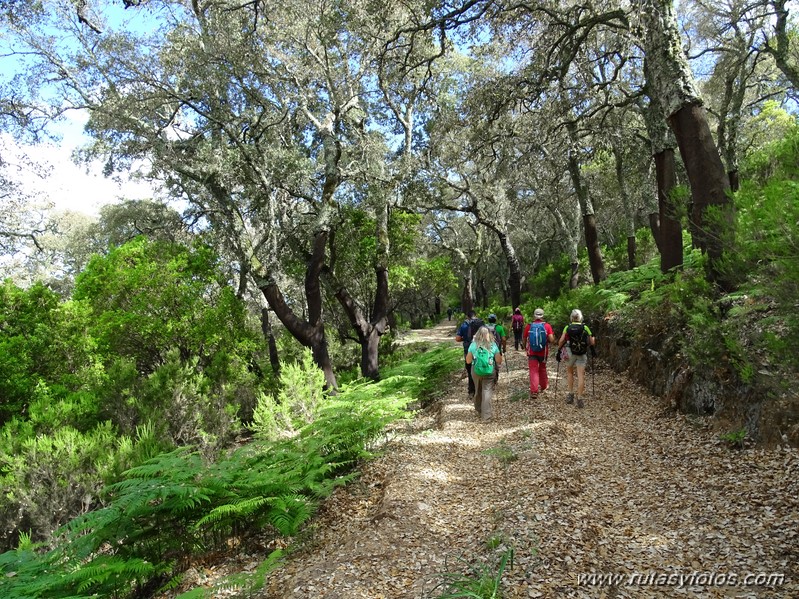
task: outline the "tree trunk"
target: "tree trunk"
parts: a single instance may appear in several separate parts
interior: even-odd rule
[[[662,253],[661,238],[660,219],[659,212],[651,212],[648,216],[649,227],[659,252]]]
[[[472,271],[470,268],[464,278],[464,283],[461,296],[461,305],[463,312],[467,315],[474,309],[473,278]]]
[[[436,295],[434,304],[435,314],[437,317],[441,315],[441,299],[438,295],[437,297]]]
[[[289,331],[303,346],[308,347],[312,350],[312,355],[316,364],[324,373],[327,388],[332,391],[337,390],[337,384],[331,361],[329,356],[327,343],[322,321],[312,324],[297,317],[286,302],[282,293],[276,284],[270,280],[265,282],[259,282],[259,287],[270,306],[278,318]]]
[[[382,319],[382,327],[376,326],[367,320],[363,313],[345,287],[340,286],[335,290],[335,295],[348,317],[356,333],[361,350],[360,370],[363,377],[373,380],[379,380],[379,341],[380,337],[386,329],[387,323],[387,318]],[[378,277],[382,276],[378,273]]]
[[[264,306],[261,310],[261,325],[263,336],[267,341],[269,358],[270,364],[275,375],[279,375],[280,371],[280,362],[276,342],[269,319],[269,309]]]
[[[721,259],[725,244],[734,241],[732,204],[727,194],[729,182],[717,148],[713,141],[707,119],[686,57],[683,51],[679,28],[671,0],[646,0],[642,6],[641,16],[646,26],[643,43],[645,56],[645,72],[650,98],[657,98],[675,136],[689,179],[693,204],[691,218],[697,246],[709,255],[707,278],[727,289],[730,284],[721,270]],[[719,214],[714,223],[708,223],[708,209],[712,207],[718,209]]]
[[[598,240],[598,233],[592,204],[588,196],[588,192],[582,180],[577,149],[577,132],[575,123],[569,123],[567,127],[572,143],[568,155],[568,168],[580,206],[583,217],[583,223],[590,268],[594,283],[597,284],[604,280],[606,276],[603,259]]]
[[[606,278],[603,259],[598,239],[598,232],[594,215],[592,211],[590,214],[585,214],[583,220],[586,238],[586,243],[588,250],[589,263],[594,283],[598,284]]]
[[[579,284],[579,271],[578,242],[579,234],[573,234],[561,212],[558,208],[550,207],[549,209],[555,219],[560,236],[566,240],[566,246],[565,250],[568,254],[570,263],[569,289],[576,289]],[[579,215],[579,210],[575,210],[575,216]],[[575,208],[579,208],[579,203],[577,203]]]
[[[570,263],[571,270],[571,274],[569,280],[569,289],[576,289],[579,285],[579,262],[575,261]]]
[[[730,188],[732,192],[736,192],[740,189],[739,172],[737,169],[728,172],[728,177]]]
[[[729,181],[711,134],[704,109],[699,104],[692,104],[683,107],[669,117],[669,122],[674,132],[689,179],[693,201],[692,218],[698,236],[697,243],[700,249],[708,254],[708,278],[725,290],[730,290],[732,286],[727,274],[723,273],[721,262],[726,245],[731,245],[734,240],[734,220],[733,207],[729,195]],[[719,213],[710,218],[708,213],[711,208],[718,209]]]
[[[671,197],[672,192],[676,185],[675,159],[673,149],[665,149],[654,156],[656,166],[657,186],[658,190],[661,248],[661,271],[664,273],[683,264],[682,227]]]
[[[636,239],[635,235],[627,236],[627,246],[628,268],[630,271],[636,267]]]
[[[778,68],[789,81],[795,90],[799,90],[799,62],[796,58],[796,49],[791,47],[791,42],[797,41],[791,34],[789,26],[789,11],[786,7],[788,0],[771,0],[771,4],[775,16],[774,35],[767,39],[763,50],[772,55]]]
[[[623,151],[621,147],[621,140],[615,135],[611,135],[611,146],[615,161],[615,173],[625,214],[627,233],[628,270],[636,267],[635,209],[631,202],[629,194],[627,190],[624,174],[623,159]]]
[[[379,380],[379,338],[386,332],[388,325],[389,295],[389,277],[387,264],[390,251],[388,232],[389,207],[387,203],[379,209],[376,221],[376,234],[377,244],[375,252],[374,266],[376,289],[371,310],[371,317],[367,318],[363,311],[344,286],[336,283],[334,294],[347,315],[356,333],[361,349],[361,376],[373,380]],[[440,315],[440,299],[436,297],[436,312]]]
[[[478,302],[481,307],[486,308],[488,305],[488,295],[486,285],[485,277],[480,277],[478,280]]]
[[[509,269],[508,281],[508,285],[510,296],[510,306],[518,306],[521,302],[521,266],[517,255],[515,249],[506,232],[497,230],[496,232]]]
[[[261,278],[256,280],[270,307],[278,318],[289,331],[302,345],[311,348],[315,363],[324,372],[327,388],[333,392],[337,389],[337,382],[329,355],[322,317],[323,297],[322,299],[321,275],[324,265],[326,244],[329,236],[329,231],[321,227],[314,235],[312,251],[307,264],[304,286],[308,310],[308,321],[298,318],[287,304],[281,291],[272,279]],[[320,221],[325,221],[325,215],[321,214]]]

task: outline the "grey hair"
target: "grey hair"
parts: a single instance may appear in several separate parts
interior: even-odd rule
[[[582,322],[583,320],[583,315],[580,309],[573,309],[570,318],[571,322]]]

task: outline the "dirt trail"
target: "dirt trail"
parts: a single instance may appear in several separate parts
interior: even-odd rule
[[[360,480],[336,492],[326,503],[300,548],[269,580],[260,597],[271,599],[302,598],[359,599],[431,597],[441,593],[441,574],[461,571],[468,565],[491,564],[510,546],[515,552],[514,564],[503,574],[504,597],[799,597],[799,456],[794,448],[731,450],[698,419],[678,415],[597,360],[594,376],[588,379],[588,401],[584,410],[565,404],[564,368],[555,393],[556,362],[550,359],[551,388],[537,400],[528,400],[526,358],[511,349],[495,395],[495,420],[486,424],[479,420],[466,396],[466,380],[455,375],[449,392],[436,408],[399,427],[384,456],[365,466]],[[443,322],[432,330],[415,332],[414,336],[453,343],[456,322]],[[619,577],[605,586],[580,584],[579,576],[590,573]]]

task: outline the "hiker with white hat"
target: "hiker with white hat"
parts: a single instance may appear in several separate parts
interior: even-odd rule
[[[549,344],[555,342],[554,332],[550,324],[544,321],[544,312],[541,307],[534,310],[534,321],[526,326],[522,340],[528,356],[529,380],[530,385],[529,390],[530,398],[536,398],[539,392],[548,388],[547,361],[549,350]]]

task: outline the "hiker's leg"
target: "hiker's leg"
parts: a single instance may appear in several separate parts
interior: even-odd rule
[[[483,379],[482,388],[482,393],[481,416],[483,420],[487,420],[491,418],[493,412],[492,407],[492,397],[494,386],[494,382],[493,377],[489,376]]]
[[[472,396],[475,392],[475,384],[474,379],[472,373],[472,368],[473,364],[466,364],[466,368],[468,377],[468,393]]]
[[[577,370],[577,379],[578,377],[577,393],[578,397],[583,397],[585,388],[585,364],[579,364],[576,366]]]
[[[475,409],[479,414],[481,411],[482,397],[484,381],[484,377],[477,375],[473,375],[474,383],[475,387],[474,400],[474,405]]]
[[[567,369],[567,389],[569,393],[573,392],[574,386],[574,372],[575,366],[567,366],[566,371]]]
[[[539,380],[541,391],[542,391],[548,388],[548,381],[547,364],[546,359],[539,360]]]
[[[538,360],[533,357],[528,356],[528,360],[529,378],[530,386],[529,390],[530,394],[535,394],[538,392],[539,384],[539,366]]]

